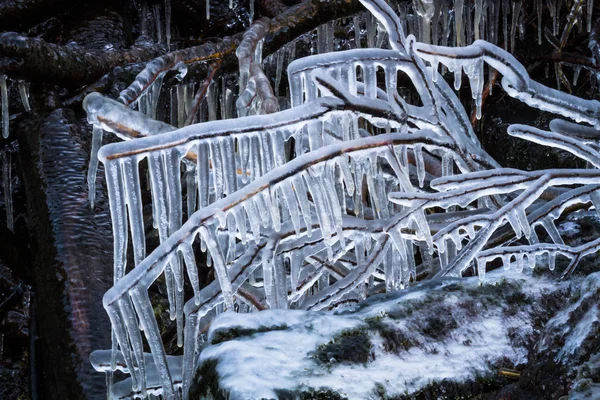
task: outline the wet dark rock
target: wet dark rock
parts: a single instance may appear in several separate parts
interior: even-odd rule
[[[21,162],[27,198],[28,224],[31,237],[31,251],[34,270],[32,285],[36,293],[36,302],[40,357],[38,361],[40,390],[48,398],[64,399],[95,398],[105,397],[104,377],[92,370],[88,357],[93,349],[109,348],[110,324],[102,306],[102,295],[112,284],[112,238],[107,198],[99,191],[94,211],[89,208],[85,172],[88,160],[90,135],[87,126],[81,123],[69,109],[57,109],[47,116],[32,118],[20,125],[18,135],[21,148]]]

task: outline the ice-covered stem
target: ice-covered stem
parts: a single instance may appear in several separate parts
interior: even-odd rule
[[[555,132],[544,131],[530,126],[514,124],[508,128],[509,135],[534,142],[542,145],[554,147],[567,151],[599,168],[600,168],[600,153],[593,147],[588,145],[580,140]],[[600,136],[600,129],[596,133]]]
[[[264,39],[270,28],[270,22],[269,18],[263,17],[253,23],[247,31],[243,33],[243,38],[236,50],[236,54],[239,63],[240,77],[240,92],[244,91],[250,75],[250,68],[252,63],[256,48],[260,40]]]
[[[404,48],[406,40],[400,20],[394,10],[383,0],[360,0],[364,7],[368,9],[384,26],[389,36],[389,40],[391,48],[404,54],[405,50]]]
[[[123,104],[97,93],[91,93],[84,98],[83,107],[87,114],[87,119],[90,124],[101,127],[105,131],[113,133],[125,140],[159,134],[175,130],[176,128],[168,124],[149,118],[145,114],[133,110]]]
[[[322,117],[331,112],[344,111],[353,111],[382,119],[401,122],[389,103],[380,100],[359,98],[354,96],[349,96],[346,100],[329,97],[320,99],[308,104],[274,114],[277,117],[258,116],[250,117],[245,119],[239,118],[231,120],[228,125],[224,126],[218,121],[185,127],[179,129],[168,136],[157,137],[156,135],[132,141],[108,144],[101,149],[101,160],[103,153],[107,159],[115,159],[140,154],[147,154],[154,151],[177,147],[201,139],[209,140],[261,131],[274,130]]]
[[[114,134],[123,140],[131,140],[164,133],[176,130],[177,128],[165,123],[150,118],[141,112],[135,111],[121,103],[104,96],[98,93],[91,93],[83,100],[83,107],[87,114],[88,122],[94,126],[106,131]],[[196,154],[192,152],[187,152],[185,159],[195,164],[197,159]]]
[[[252,63],[249,70],[251,78],[255,81],[256,92],[261,102],[261,109],[266,114],[270,114],[276,112],[278,109],[278,101],[275,96],[269,80],[264,73],[260,65],[255,63]]]
[[[593,100],[586,100],[545,86],[531,79],[525,68],[509,53],[502,49],[485,41],[475,41],[472,45],[461,48],[453,48],[416,43],[414,47],[415,51],[424,59],[435,65],[442,63],[451,68],[469,67],[480,58],[503,75],[502,86],[509,95],[531,106],[542,110],[556,113],[579,122],[585,122],[600,128],[600,102]]]
[[[124,90],[120,94],[119,98],[124,104],[128,105],[135,101],[146,89],[152,85],[159,75],[167,71],[177,68],[179,63],[188,64],[199,62],[203,62],[220,59],[233,52],[239,42],[239,38],[237,35],[232,37],[226,37],[217,42],[208,42],[203,44],[172,52],[157,58],[147,64],[145,68],[139,73],[134,81]]]
[[[513,257],[521,264],[517,269],[522,269],[523,258],[527,257],[531,268],[535,267],[535,258],[540,256],[547,255],[549,260],[550,270],[554,269],[556,255],[561,255],[571,259],[569,266],[566,268],[562,275],[563,279],[569,276],[575,269],[582,258],[588,255],[596,253],[600,250],[600,238],[584,244],[574,247],[559,243],[541,243],[525,246],[498,247],[482,251],[478,254],[477,258],[478,268],[485,268],[487,263],[499,258],[503,261],[505,268],[509,268],[508,264]],[[483,274],[480,270],[480,276]]]
[[[193,100],[193,105],[185,122],[184,127],[192,124],[195,116],[197,113],[200,106],[206,95],[208,88],[213,81],[215,76],[221,65],[221,60],[218,60],[210,69],[207,77],[198,89]]]
[[[540,225],[546,230],[553,242],[558,243],[562,243],[562,239],[555,226],[554,221],[566,213],[571,213],[578,210],[589,208],[589,203],[595,203],[590,199],[596,195],[593,194],[600,189],[600,185],[586,185],[576,189],[568,190],[561,194],[557,195],[552,199],[528,214],[527,217],[529,223],[533,229]],[[497,231],[486,246],[486,249],[509,243],[515,240],[514,231],[507,226]]]
[[[38,38],[30,38],[14,32],[7,32],[0,35],[0,73],[6,72],[12,77],[18,77],[29,81],[44,82],[52,75],[53,82],[66,88],[76,88],[95,81],[112,69],[117,66],[148,60],[160,55],[165,50],[160,46],[156,45],[141,47],[134,47],[128,50],[98,51],[86,49],[75,45],[62,46],[50,43]],[[8,60],[15,60],[5,69],[5,62]]]

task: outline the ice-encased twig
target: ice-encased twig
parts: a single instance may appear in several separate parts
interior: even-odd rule
[[[258,42],[264,38],[268,32],[270,27],[270,20],[266,17],[261,18],[261,19],[254,21],[248,30],[243,34],[243,38],[236,50],[236,55],[238,59],[240,75],[239,82],[240,92],[244,91],[250,75],[250,69]]]
[[[600,128],[600,102],[593,100],[586,100],[545,86],[531,79],[525,69],[511,54],[496,46],[484,41],[475,41],[472,45],[458,49],[419,43],[415,45],[415,51],[426,60],[432,63],[440,62],[453,69],[466,65],[471,65],[476,59],[481,59],[503,75],[502,86],[510,96],[514,97],[533,107],[543,110],[556,113],[579,122],[585,122]]]

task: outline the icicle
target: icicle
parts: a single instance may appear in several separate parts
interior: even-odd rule
[[[244,208],[248,217],[248,220],[256,243],[260,242],[260,218],[257,211],[255,207],[255,202],[251,200],[244,202]]]
[[[510,268],[510,255],[506,255],[501,257],[502,263],[504,270],[509,270]]]
[[[554,272],[556,260],[555,259],[555,255],[550,253],[548,255],[549,270]]]
[[[463,12],[463,8],[464,0],[455,0],[454,4],[455,20],[455,27],[456,47],[460,47],[465,45],[464,38],[464,33]],[[470,23],[469,21],[466,23]]]
[[[18,80],[18,87],[21,100],[23,105],[26,112],[31,112],[31,108],[29,102],[29,94],[28,83],[24,81],[20,80],[19,82]]]
[[[114,255],[114,281],[116,282],[124,275],[126,264],[126,253],[128,236],[127,231],[128,228],[122,174],[118,163],[114,161],[110,161],[105,164],[105,170],[110,209],[113,231],[113,237],[114,243],[113,247]]]
[[[2,166],[2,176],[4,196],[4,200],[6,213],[7,227],[10,231],[14,231],[13,203],[12,198],[12,191],[11,162],[9,150],[5,149],[2,153],[0,159],[0,163]]]
[[[191,245],[184,243],[179,248],[179,250],[183,256],[184,261],[189,280],[195,297],[195,303],[196,305],[200,304],[201,299],[200,296],[200,291],[198,273],[197,267],[194,254]]]
[[[221,152],[223,159],[224,164],[223,166],[225,174],[225,192],[227,195],[232,194],[237,191],[237,172],[234,141],[233,137],[225,137],[221,142]]]
[[[281,219],[279,207],[279,197],[277,194],[275,189],[272,189],[271,192],[270,213],[272,222],[272,226],[275,232],[279,232],[281,228]]]
[[[462,80],[462,65],[457,63],[456,63],[454,67],[454,88],[455,90],[459,90],[461,86]]]
[[[302,217],[303,217],[307,231],[307,236],[310,237],[312,236],[312,227],[311,212],[310,203],[307,196],[307,190],[304,184],[304,180],[301,176],[300,178],[293,178],[293,184],[300,208]]]
[[[227,225],[226,230],[228,234],[227,254],[226,259],[227,264],[230,265],[235,261],[236,255],[236,236],[235,234],[237,225],[234,213],[228,213],[226,219],[227,217]]]
[[[196,211],[197,203],[197,197],[198,191],[196,173],[196,169],[188,167],[185,173],[186,184],[187,202],[187,212],[188,218]]]
[[[424,184],[425,174],[425,165],[422,152],[422,146],[415,146],[413,149],[414,154],[415,158],[415,162],[417,170],[417,175],[420,188],[421,186],[422,188]]]
[[[361,25],[360,21],[361,19],[360,14],[358,14],[353,17],[354,28],[355,42],[355,48],[360,48],[361,46],[361,42],[360,44],[361,38]]]
[[[587,3],[587,32],[591,32],[593,19],[594,1],[595,0],[588,0]]]
[[[550,217],[546,217],[542,220],[542,224],[544,228],[554,243],[559,244],[564,244],[564,242],[559,232],[554,223],[553,219]]]
[[[579,76],[582,68],[581,66],[577,66],[576,68],[575,66],[573,77],[573,86],[576,86],[578,81]]]
[[[284,181],[280,186],[282,192],[287,205],[293,225],[297,235],[299,237],[301,233],[300,222],[300,217],[298,211],[298,205],[296,196],[292,187],[290,183]]]
[[[328,198],[328,203],[332,212],[334,227],[337,233],[339,242],[341,247],[345,248],[345,241],[342,229],[342,215],[341,208],[334,184],[335,164],[328,164],[325,165],[324,173],[321,176],[321,182],[323,186],[326,198]]]
[[[516,34],[517,26],[521,12],[522,4],[522,0],[513,1],[512,18],[511,28],[510,51],[513,55],[515,51],[516,41]]]
[[[162,36],[162,27],[160,17],[160,6],[159,4],[155,4],[153,10],[157,36],[157,43],[162,43],[163,39]]]
[[[206,11],[206,19],[209,20],[210,18],[210,0],[206,0],[206,7],[205,5]]]
[[[523,271],[524,267],[524,258],[522,254],[517,254],[515,255],[516,259],[516,271],[520,273]]]
[[[276,62],[276,74],[274,92],[275,90],[275,96],[278,97],[279,95],[279,90],[281,82],[283,67],[286,52],[285,49],[280,49],[275,55],[277,61]]]
[[[208,113],[209,121],[217,120],[217,105],[218,89],[216,83],[213,81],[208,87],[206,96],[208,107]]]
[[[242,245],[245,245],[247,242],[247,234],[246,219],[243,214],[243,208],[239,208],[237,207],[231,212],[233,212],[238,232],[239,232]]]
[[[502,12],[503,28],[504,50],[508,51],[509,45],[508,35],[509,31],[508,20],[508,16],[510,13],[510,0],[502,0]]]
[[[7,76],[5,75],[0,75],[0,88],[2,104],[2,135],[4,139],[8,138],[9,134],[9,101],[8,97]]]
[[[131,228],[132,244],[134,256],[134,263],[136,266],[142,261],[146,254],[145,249],[145,238],[141,196],[141,191],[138,166],[137,161],[128,157],[118,161],[122,169],[125,194],[125,198],[128,208],[128,214]]]
[[[478,274],[480,281],[483,281],[485,279],[486,269],[486,263],[485,259],[477,258],[477,268]]]
[[[482,1],[484,0],[475,0],[475,12],[473,25],[474,29],[474,34],[475,40],[483,39],[480,35],[480,29],[482,18],[483,6]],[[470,24],[470,21],[466,22]]]
[[[531,253],[527,255],[528,261],[528,265],[530,269],[534,269],[536,265],[536,257],[534,253]]]
[[[171,32],[171,0],[165,0],[165,31],[167,46],[167,47],[170,52]]]
[[[332,227],[329,212],[328,214],[329,207],[326,199],[323,194],[323,191],[320,184],[318,184],[317,179],[310,176],[311,175],[306,173],[302,175],[306,181],[306,185],[310,191],[311,195],[312,195],[323,238],[328,248],[328,259],[332,258],[331,248],[330,247],[332,243]]]
[[[218,279],[226,306],[228,310],[233,311],[233,293],[230,279],[229,279],[226,266],[215,236],[214,232],[211,233],[206,227],[202,226],[200,229],[200,233],[205,242],[213,260],[216,275]]]
[[[95,195],[95,187],[96,177],[98,166],[98,159],[97,155],[102,143],[103,130],[97,125],[93,125],[92,138],[92,144],[89,164],[87,177],[88,187],[88,196],[91,208],[94,209]]]
[[[197,182],[198,190],[198,209],[201,209],[205,207],[209,204],[209,195],[210,191],[209,176],[210,171],[209,158],[209,151],[208,144],[204,143],[199,143],[197,146],[197,152],[198,156],[197,161],[197,174],[198,184]]]

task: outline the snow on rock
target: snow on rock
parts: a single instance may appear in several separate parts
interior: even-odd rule
[[[477,278],[436,280],[420,284],[404,292],[375,296],[348,309],[323,312],[309,312],[297,310],[270,310],[249,314],[223,313],[212,323],[208,336],[209,345],[200,354],[198,374],[190,392],[190,399],[220,393],[229,398],[280,398],[287,393],[319,393],[329,398],[364,399],[415,393],[432,383],[447,379],[456,382],[465,382],[481,376],[497,376],[499,368],[516,368],[527,363],[527,339],[533,332],[533,315],[540,306],[539,297],[561,286],[548,278],[535,278],[529,274],[503,276],[504,271],[492,271],[483,286]]]
[[[568,399],[600,399],[600,344],[599,340],[600,330],[600,271],[587,276],[573,295],[569,304],[548,321],[543,334],[536,346],[536,356],[547,364],[552,361],[561,367],[564,381],[571,382]]]

